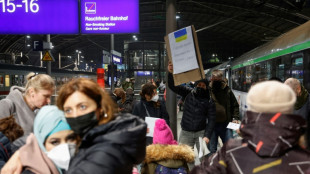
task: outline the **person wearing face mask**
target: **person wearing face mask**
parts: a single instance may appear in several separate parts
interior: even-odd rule
[[[17,123],[22,127],[25,135],[21,137],[13,142],[14,147],[15,147],[14,151],[23,145],[24,145],[27,137],[33,130],[33,122],[35,118],[36,110],[50,103],[52,94],[53,94],[55,88],[55,84],[53,79],[49,75],[43,74],[36,74],[32,72],[26,76],[27,82],[25,88],[17,86],[12,86],[8,95],[5,99],[0,100],[0,118],[4,118],[13,115]]]
[[[157,93],[157,88],[153,83],[149,82],[145,84],[144,84],[141,90],[140,94],[141,98],[140,102],[137,102],[134,107],[132,114],[138,116],[143,119],[145,120],[145,117],[150,117],[161,118],[165,120],[168,125],[170,124],[169,118],[168,111],[167,113],[165,102],[161,100],[159,100],[159,97]],[[152,143],[152,137],[147,137],[147,145]]]
[[[7,164],[11,162],[20,166],[16,173],[20,173],[27,174],[31,173],[50,174],[61,174],[68,170],[70,160],[74,155],[76,150],[76,145],[79,139],[77,135],[72,131],[66,120],[64,116],[64,112],[60,110],[55,106],[45,106],[40,109],[34,121],[34,133],[31,133],[27,138],[26,144],[19,149],[12,157]],[[10,166],[5,165],[1,173],[10,173],[5,168]]]
[[[181,129],[179,141],[182,144],[186,144],[194,148],[195,143],[198,150],[200,148],[199,143],[199,137],[202,137],[205,142],[209,143],[214,128],[215,122],[215,106],[213,101],[210,97],[208,86],[209,84],[207,80],[203,79],[195,82],[194,89],[184,86],[178,85],[180,86],[175,86],[173,76],[172,74],[173,70],[173,66],[171,62],[169,62],[168,69],[169,72],[168,77],[168,85],[171,90],[184,98],[183,114],[181,122]],[[194,168],[194,163],[188,163],[190,169]]]
[[[210,155],[216,152],[217,151],[218,139],[220,137],[224,145],[230,138],[232,138],[232,130],[226,128],[229,122],[231,122],[238,123],[239,117],[239,105],[233,93],[225,82],[223,78],[223,72],[220,70],[213,70],[212,73],[210,86],[211,88],[211,96],[214,101],[215,101],[216,109],[216,122],[215,126],[209,145]]]
[[[124,108],[124,104],[126,100],[126,96],[125,91],[121,88],[116,88],[114,91],[114,93],[116,97],[118,108],[119,112],[123,112]]]
[[[117,107],[110,97],[97,83],[90,79],[84,78],[76,78],[63,85],[58,93],[57,104],[58,108],[64,111],[66,120],[74,132],[80,136],[81,142],[76,154],[71,160],[67,174],[76,174],[97,173],[116,174],[131,173],[133,168],[134,164],[138,164],[143,161],[145,154],[146,148],[146,131],[147,127],[145,122],[141,119],[130,114],[123,114],[117,113]],[[13,173],[19,169],[15,166],[7,169],[7,173]]]

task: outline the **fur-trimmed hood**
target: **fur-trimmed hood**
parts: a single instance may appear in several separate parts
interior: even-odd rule
[[[153,144],[148,146],[147,145],[146,152],[145,162],[148,163],[165,160],[171,159],[174,160],[180,160],[188,162],[186,163],[193,162],[195,158],[194,154],[194,150],[189,146],[184,144],[178,145],[165,145],[157,144]]]

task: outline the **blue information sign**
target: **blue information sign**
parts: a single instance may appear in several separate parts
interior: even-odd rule
[[[0,0],[0,34],[79,34],[79,17],[78,0]]]
[[[139,33],[139,0],[81,0],[81,33],[85,34],[96,33]]]

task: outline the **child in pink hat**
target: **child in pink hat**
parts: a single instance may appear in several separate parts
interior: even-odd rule
[[[170,173],[176,172],[181,174],[185,174],[189,172],[187,165],[187,163],[194,161],[194,153],[193,149],[189,146],[184,144],[178,145],[177,141],[174,140],[174,137],[170,128],[166,123],[164,119],[158,119],[155,123],[153,138],[153,144],[147,146],[146,153],[146,157],[141,170],[141,174]]]

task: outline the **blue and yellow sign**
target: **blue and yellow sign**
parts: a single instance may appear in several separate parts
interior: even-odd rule
[[[174,34],[176,42],[180,42],[187,39],[187,33],[186,28],[180,30],[175,32],[174,33]]]

